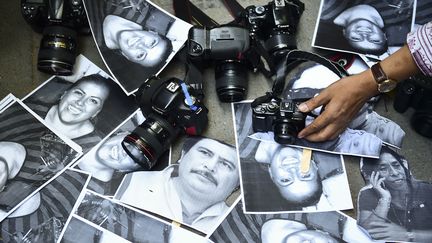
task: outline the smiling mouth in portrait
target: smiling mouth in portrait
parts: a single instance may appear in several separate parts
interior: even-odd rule
[[[202,178],[206,181],[208,181],[212,183],[217,186],[218,184],[217,180],[215,179],[213,175],[208,172],[200,170],[191,170],[191,173],[193,173],[197,175],[201,178]]]
[[[401,178],[399,179],[398,179],[391,181],[395,184],[401,184],[405,183],[405,179]]]
[[[73,114],[76,115],[80,114],[82,111],[81,109],[73,105],[68,105],[68,111]]]

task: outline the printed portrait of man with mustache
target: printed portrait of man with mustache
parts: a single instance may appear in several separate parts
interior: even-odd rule
[[[192,227],[205,233],[218,223],[230,208],[225,201],[239,186],[239,171],[236,150],[234,146],[217,140],[205,137],[187,137],[183,145],[180,159],[175,163],[169,166],[162,171],[138,171],[126,175],[116,194],[115,198],[135,207],[150,211]]]

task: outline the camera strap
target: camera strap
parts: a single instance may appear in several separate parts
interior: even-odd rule
[[[276,77],[271,92],[268,92],[263,96],[256,98],[251,104],[252,108],[256,107],[259,104],[268,102],[274,99],[280,100],[279,96],[281,95],[285,87],[285,79],[287,74],[293,69],[297,66],[304,62],[308,61],[312,61],[322,65],[329,69],[341,78],[345,77],[349,75],[347,71],[341,66],[338,63],[317,54],[305,51],[297,50],[290,50],[286,55],[283,60],[279,65],[276,70]],[[287,84],[287,88],[292,87],[294,80],[292,80]]]
[[[220,25],[218,23],[203,12],[196,6],[188,0],[174,0],[173,2],[173,6],[175,15],[186,22],[193,24],[194,23],[199,26],[203,27],[204,26],[211,27]]]
[[[345,69],[337,63],[317,54],[305,51],[297,50],[290,50],[284,58],[280,65],[278,67],[276,71],[276,77],[272,89],[272,93],[277,96],[281,94],[285,86],[285,79],[287,74],[293,69],[300,64],[307,61],[312,61],[322,65],[326,67],[341,78],[345,77],[349,75]],[[293,84],[293,80],[286,85],[289,89]]]

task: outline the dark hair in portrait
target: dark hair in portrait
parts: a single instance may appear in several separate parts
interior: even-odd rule
[[[48,82],[42,87],[26,99],[24,103],[35,104],[50,107],[58,103],[64,93],[73,88],[81,83],[87,83],[85,82],[93,83],[101,87],[105,87],[109,91],[109,95],[105,100],[102,110],[98,113],[96,117],[91,119],[91,121],[95,127],[95,131],[101,135],[105,136],[109,133],[125,119],[138,108],[136,105],[132,96],[128,97],[114,81],[104,77],[99,74],[92,74],[83,77],[75,82],[73,83],[67,81],[60,77],[56,76]],[[38,115],[44,118],[46,114],[36,110],[35,111]],[[112,116],[115,112],[116,116]]]

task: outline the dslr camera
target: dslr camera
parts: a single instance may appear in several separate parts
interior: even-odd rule
[[[176,137],[182,133],[190,135],[198,135],[202,134],[208,123],[208,109],[204,106],[193,88],[176,78],[171,78],[164,80],[152,78],[141,85],[136,94],[136,98],[140,108],[146,119],[146,120],[125,137],[122,142],[122,146],[126,153],[137,163],[147,170],[151,169],[156,163],[159,158],[169,147]]]
[[[298,48],[297,47],[295,36],[299,20],[304,10],[304,4],[298,0],[274,0],[265,5],[255,6],[253,5],[246,7],[245,12],[246,24],[250,31],[251,38],[254,40],[263,42],[263,47],[269,55],[273,63],[277,63],[287,51]]]
[[[24,18],[31,26],[33,30],[43,35],[40,44],[40,48],[38,54],[38,61],[37,66],[40,71],[56,75],[71,75],[75,62],[77,47],[77,34],[89,34],[90,30],[82,0],[21,0],[21,11]]]
[[[252,126],[254,132],[263,132],[274,131],[274,140],[281,144],[293,144],[297,138],[297,134],[305,127],[306,118],[308,114],[298,111],[298,105],[305,100],[303,99],[294,100],[290,99],[282,99],[274,98],[267,102],[260,103],[252,107]]]
[[[245,98],[247,87],[247,81],[249,62],[246,54],[250,46],[249,30],[245,28],[234,26],[222,26],[213,28],[199,27],[194,27],[190,29],[187,47],[188,56],[192,62],[198,66],[203,67],[208,66],[208,64],[215,63],[215,71],[216,89],[219,99],[223,102],[233,102],[242,100]]]
[[[432,78],[422,75],[418,75],[409,78],[406,80],[398,84],[396,96],[393,105],[395,110],[400,113],[403,113],[411,107],[415,110],[410,121],[411,125],[415,131],[425,137],[432,138]]]

